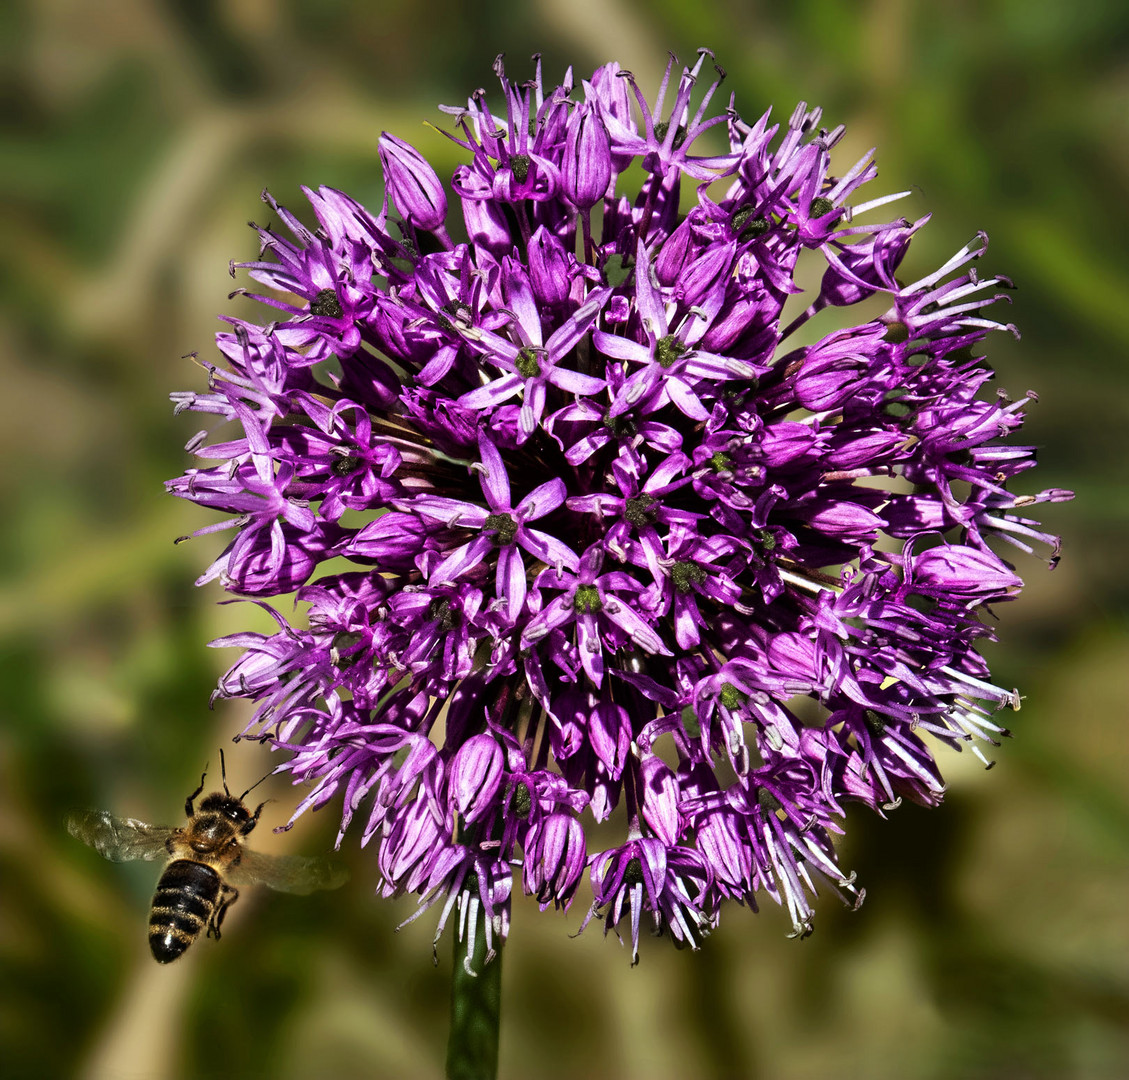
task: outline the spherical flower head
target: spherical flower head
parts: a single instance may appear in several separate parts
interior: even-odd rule
[[[594,897],[583,920],[629,935],[635,960],[642,926],[696,948],[729,900],[783,904],[799,937],[810,932],[819,886],[856,905],[864,894],[839,866],[834,840],[851,801],[885,814],[903,799],[938,804],[945,785],[925,735],[976,754],[1006,732],[993,715],[1019,695],[995,684],[981,651],[994,605],[1015,598],[1023,584],[1003,551],[1058,545],[1029,515],[1035,504],[1069,498],[1069,492],[1012,493],[1011,484],[1034,464],[1033,449],[1011,443],[1030,399],[983,392],[992,372],[979,350],[1010,283],[974,270],[987,245],[982,235],[924,277],[899,270],[924,223],[877,213],[907,193],[864,199],[877,170],[869,156],[839,171],[830,153],[843,134],[801,103],[784,126],[715,105],[724,75],[704,50],[689,70],[669,66],[654,101],[615,63],[556,87],[508,80],[499,59],[500,96],[446,109],[466,158],[446,186],[416,148],[386,133],[378,141],[388,197],[376,214],[332,188],[306,192],[319,225],[312,230],[264,195],[293,237],[262,227],[260,259],[236,265],[264,286],[275,318],[263,327],[229,318],[206,392],[174,395],[177,405],[228,422],[220,440],[192,439],[198,465],[167,485],[173,493],[223,513],[238,535],[202,577],[266,607],[279,629],[216,641],[244,650],[216,692],[258,703],[246,732],[288,754],[282,770],[310,788],[294,814],[338,802],[343,824],[374,850],[384,895],[417,893],[422,911],[438,903],[440,933],[452,914],[470,953],[480,915],[490,951],[506,937],[514,881],[543,907],[569,908],[586,878]],[[818,294],[795,302],[800,264],[823,265]],[[591,841],[593,823],[618,819],[623,840],[606,850]],[[301,614],[289,620],[264,599],[295,591]],[[448,206],[459,208],[467,240],[448,235]],[[885,313],[849,324],[845,313],[860,302]]]

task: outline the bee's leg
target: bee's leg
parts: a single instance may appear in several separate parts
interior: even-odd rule
[[[224,884],[221,888],[221,893],[216,902],[210,919],[208,923],[207,936],[211,937],[218,941],[221,937],[221,925],[227,910],[239,898],[239,890]]]
[[[190,818],[194,816],[194,801],[196,797],[200,795],[203,790],[207,773],[207,769],[202,773],[200,784],[190,796],[186,799],[185,808],[186,817]]]
[[[241,835],[245,836],[251,832],[258,823],[262,809],[270,800],[266,800],[262,803],[260,803],[248,821],[240,830]]]

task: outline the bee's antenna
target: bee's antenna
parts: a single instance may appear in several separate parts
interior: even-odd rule
[[[246,790],[240,797],[241,801],[245,799],[246,795],[256,788],[273,774],[275,770],[271,769],[262,778]]]
[[[230,792],[228,788],[226,777],[226,769],[223,749],[221,747],[219,753],[221,764],[221,776],[225,793],[230,796]]]

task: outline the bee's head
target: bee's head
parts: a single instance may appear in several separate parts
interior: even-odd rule
[[[265,802],[260,804],[253,813],[249,811],[244,801],[249,792],[258,786],[259,781],[241,795],[237,797],[231,794],[227,784],[225,758],[221,748],[220,756],[223,791],[214,792],[205,797],[200,805],[199,812],[219,815],[232,823],[238,833],[244,836],[250,833],[257,823]],[[186,812],[190,817],[193,813],[191,798],[186,805]],[[201,778],[201,789],[204,784]]]
[[[199,809],[199,813],[214,813],[224,816],[239,828],[245,826],[251,819],[251,815],[242,799],[225,792],[213,792],[204,798]]]

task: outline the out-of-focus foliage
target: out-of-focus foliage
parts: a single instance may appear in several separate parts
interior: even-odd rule
[[[1020,563],[1030,587],[1019,604],[1002,610],[992,669],[1027,696],[990,779],[970,755],[947,757],[951,794],[939,812],[904,807],[885,822],[856,814],[843,864],[857,868],[871,898],[857,915],[826,899],[812,940],[788,941],[780,912],[731,917],[697,956],[656,943],[632,971],[623,950],[592,932],[571,941],[581,912],[556,920],[517,902],[503,990],[502,1075],[648,1077],[1115,1077],[1129,1072],[1129,811],[1125,719],[1129,697],[1127,517],[1129,222],[1129,9],[1099,0],[933,4],[878,0],[863,4],[535,0],[522,4],[352,4],[339,0],[18,0],[0,7],[3,424],[0,763],[0,1054],[5,1077],[441,1076],[449,957],[432,969],[428,918],[392,934],[411,908],[373,900],[372,861],[346,842],[355,877],[343,891],[300,898],[248,894],[231,913],[221,945],[203,941],[171,969],[150,960],[143,932],[154,867],[106,864],[65,834],[60,817],[72,805],[173,822],[202,767],[246,720],[231,706],[209,714],[207,694],[228,659],[203,645],[252,617],[191,583],[223,541],[170,542],[202,524],[198,511],[163,494],[161,481],[181,471],[191,423],[172,418],[166,393],[204,383],[184,353],[209,350],[216,312],[246,310],[225,300],[227,259],[254,255],[246,218],[266,219],[260,188],[300,209],[299,183],[331,185],[378,203],[377,135],[383,128],[415,143],[450,174],[458,149],[420,123],[492,80],[490,61],[503,50],[513,74],[540,50],[553,81],[570,61],[581,74],[614,57],[654,88],[668,49],[688,60],[700,43],[714,46],[745,118],[807,98],[849,129],[840,164],[876,144],[883,189],[915,188],[904,213],[934,212],[904,271],[925,274],[982,227],[993,236],[985,270],[1013,275],[1023,343],[992,342],[1002,388],[1039,391],[1026,436],[1045,449],[1035,485],[1075,487],[1078,501],[1046,512],[1066,538],[1066,559],[1052,575],[1033,559]],[[268,850],[314,850],[331,842],[333,822],[312,817],[287,836],[255,835]],[[266,752],[247,744],[228,752],[233,785],[247,786],[269,767]],[[294,793],[278,787],[263,820],[284,822]]]

